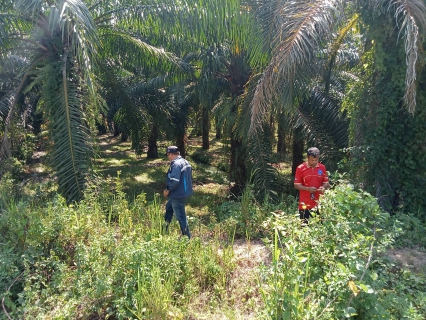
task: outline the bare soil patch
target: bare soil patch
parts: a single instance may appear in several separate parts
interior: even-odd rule
[[[415,272],[426,272],[426,252],[419,249],[413,248],[403,248],[401,249],[392,249],[387,252],[386,256],[397,263],[401,267],[407,268]]]
[[[271,253],[268,247],[260,240],[248,241],[244,239],[239,239],[234,242],[233,248],[234,252],[234,261],[236,265],[234,272],[232,273],[228,282],[227,290],[222,302],[218,302],[221,308],[212,308],[211,295],[207,292],[203,293],[190,307],[191,319],[196,320],[206,319],[229,320],[227,319],[248,320],[257,319],[258,313],[263,307],[263,303],[259,289],[259,273],[261,265],[269,265],[271,262]]]

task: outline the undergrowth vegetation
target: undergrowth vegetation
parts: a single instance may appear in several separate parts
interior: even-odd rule
[[[280,204],[257,203],[248,187],[238,203],[225,199],[203,217],[190,216],[190,224],[194,237],[189,241],[179,237],[176,222],[168,235],[163,232],[163,200],[158,194],[148,201],[142,192],[131,203],[124,192],[122,178],[92,179],[81,203],[70,205],[61,197],[41,188],[30,197],[21,198],[12,178],[4,176],[1,182],[0,221],[0,271],[3,319],[203,319],[208,318],[237,319],[424,319],[426,315],[425,271],[398,264],[387,256],[387,250],[392,247],[412,245],[421,250],[425,250],[424,224],[414,216],[400,215],[391,216],[380,209],[375,198],[368,193],[356,190],[346,181],[337,181],[334,187],[326,193],[321,204],[321,216],[312,219],[308,227],[301,227],[295,199],[290,197]],[[230,283],[242,259],[235,254],[235,238],[262,239],[272,259],[249,271],[258,279],[255,286],[241,291],[244,295],[238,296],[230,290]],[[235,308],[237,301],[248,301]],[[242,279],[240,287],[249,285]],[[208,303],[201,307],[200,299]]]
[[[391,247],[403,231],[403,225],[398,220],[394,219],[380,209],[375,198],[365,192],[355,191],[349,183],[342,183],[326,194],[322,203],[321,216],[310,221],[309,227],[300,228],[297,217],[290,217],[283,212],[276,212],[266,221],[267,229],[275,232],[269,237],[273,255],[272,266],[263,270],[263,284],[262,289],[267,315],[273,319],[340,319],[354,317],[358,319],[423,319],[426,314],[425,294],[426,277],[413,274],[408,270],[400,270],[390,261],[385,258],[387,248]]]

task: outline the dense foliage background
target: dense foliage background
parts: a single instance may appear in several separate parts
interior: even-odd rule
[[[217,308],[224,318],[324,319],[350,317],[362,319],[424,319],[424,269],[415,262],[399,265],[388,259],[390,250],[409,247],[421,256],[425,248],[426,198],[425,135],[426,78],[425,57],[426,4],[424,0],[289,1],[279,0],[53,0],[0,0],[0,165],[1,288],[4,318],[201,318]],[[165,145],[177,145],[194,166],[196,192],[188,207],[196,238],[188,243],[162,233],[162,200],[158,197],[167,165],[161,158]],[[297,194],[291,178],[309,146],[318,146],[334,186],[324,198],[322,222],[301,230],[294,215]],[[261,269],[255,269],[246,291],[230,285],[240,266],[235,255],[235,240],[266,241],[271,254]],[[206,309],[196,305],[203,297],[211,302]],[[247,307],[236,308],[236,300],[247,300]]]

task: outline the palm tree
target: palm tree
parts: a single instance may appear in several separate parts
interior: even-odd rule
[[[242,139],[238,133],[234,122],[239,116],[237,101],[242,94],[252,72],[261,66],[265,59],[264,51],[260,44],[257,24],[252,19],[251,8],[238,0],[222,0],[214,1],[210,0],[198,1],[187,0],[180,2],[179,6],[173,6],[165,10],[175,10],[173,15],[168,15],[167,26],[168,33],[163,36],[162,45],[167,43],[166,47],[182,55],[200,51],[204,52],[208,55],[200,55],[196,70],[199,96],[198,100],[204,116],[204,135],[203,144],[204,148],[208,148],[207,128],[210,122],[207,118],[216,95],[223,99],[226,94],[231,101],[232,109],[228,121],[231,128],[231,180],[235,182],[236,189],[231,192],[239,196],[246,183],[248,174],[244,160],[245,156],[242,147]],[[224,83],[225,80],[228,86],[223,86],[222,94],[213,83]],[[165,21],[161,19],[157,20],[159,24],[155,29],[166,29],[166,25],[161,24]],[[184,129],[180,131],[180,141],[185,139]],[[186,47],[182,47],[182,42],[176,43],[176,38],[183,39]],[[160,15],[166,15],[163,11]],[[181,106],[187,106],[186,102]]]
[[[52,144],[51,158],[59,186],[58,191],[70,201],[81,199],[86,179],[90,169],[93,141],[90,133],[94,128],[94,121],[99,113],[103,101],[101,88],[119,89],[115,92],[124,92],[123,87],[114,71],[124,72],[137,66],[141,68],[160,68],[166,70],[177,70],[178,60],[168,53],[144,42],[132,28],[131,23],[144,17],[140,13],[149,10],[155,10],[158,6],[138,6],[135,1],[124,1],[114,4],[107,2],[68,0],[44,1],[17,0],[12,7],[8,1],[2,2],[3,18],[0,28],[1,58],[8,59],[13,53],[26,57],[27,64],[20,70],[21,77],[19,82],[8,96],[3,96],[3,106],[8,106],[7,114],[12,115],[19,96],[34,91],[40,96],[38,107],[42,112],[48,126]],[[7,122],[3,136],[2,157],[7,156],[7,146],[9,135],[7,129],[11,117],[6,115]],[[123,103],[129,105],[132,101],[123,95]]]
[[[274,45],[272,58],[257,86],[251,105],[253,122],[252,131],[256,129],[256,125],[260,123],[268,108],[268,104],[272,97],[277,96],[284,97],[288,105],[292,105],[294,97],[301,94],[314,77],[319,74],[316,63],[317,57],[316,53],[322,51],[322,46],[325,41],[333,39],[333,27],[341,25],[347,9],[358,10],[357,1],[351,2],[339,1],[303,1],[291,2],[276,0],[268,3],[260,1],[265,5],[260,8],[273,8],[274,11],[269,11],[269,20],[273,28],[273,39]],[[382,10],[382,6],[393,8],[397,19],[402,22],[401,27],[405,29],[407,61],[406,89],[404,99],[411,113],[415,108],[415,70],[419,62],[417,58],[419,50],[417,46],[419,28],[425,24],[425,7],[423,2],[418,0],[406,1],[388,1],[373,0],[369,1],[358,1],[365,3],[372,10]],[[332,66],[335,56],[333,53],[330,57],[330,66]],[[276,14],[276,12],[285,12],[285,15]]]
[[[406,42],[405,47],[407,68],[404,100],[409,111],[413,112],[416,104],[415,95],[416,66],[419,66],[418,55],[418,31],[424,23],[425,17],[424,2],[416,0],[403,1],[286,1],[274,0],[276,1],[252,1],[254,10],[257,14],[265,32],[264,38],[270,40],[272,57],[268,66],[256,81],[249,105],[250,110],[248,134],[253,145],[247,149],[257,152],[261,148],[258,137],[262,135],[262,131],[269,113],[273,99],[280,99],[284,108],[293,108],[298,105],[303,105],[299,101],[308,101],[314,84],[318,82],[318,78],[322,73],[325,83],[323,93],[327,94],[330,89],[330,80],[335,69],[335,61],[345,35],[356,20],[355,14],[363,10],[369,10],[378,13],[383,11],[395,13],[397,26],[405,35]],[[328,64],[328,73],[324,73],[324,59],[321,53],[326,48],[323,44],[329,44],[330,52]],[[258,164],[259,168],[267,168],[268,158],[266,153],[265,159]],[[267,181],[263,178],[259,178],[258,185],[266,185]],[[261,169],[259,177],[266,176]],[[343,30],[341,34],[336,33],[339,29]],[[252,154],[251,159],[257,157]]]

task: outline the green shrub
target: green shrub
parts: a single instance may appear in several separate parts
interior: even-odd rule
[[[272,243],[273,262],[271,267],[265,269],[263,275],[262,290],[266,308],[265,312],[269,317],[282,319],[334,319],[351,316],[358,313],[351,302],[354,297],[361,293],[368,295],[375,292],[365,280],[374,245],[375,250],[382,250],[389,239],[379,239],[378,231],[388,218],[387,213],[382,213],[375,199],[367,193],[357,192],[349,185],[341,185],[326,194],[320,208],[322,216],[311,219],[309,226],[302,228],[296,211],[276,213],[265,223],[275,230]]]
[[[11,172],[7,172],[1,177],[0,182],[0,208],[6,206],[9,202],[14,200],[17,196],[19,189],[17,186],[16,178],[15,180]]]
[[[25,169],[23,163],[18,159],[14,157],[10,157],[2,161],[1,167],[1,171],[4,172],[8,172],[11,174],[11,178],[19,180],[22,179],[24,172],[25,174]]]
[[[396,234],[395,246],[403,248],[406,247],[416,247],[426,249],[426,223],[417,217],[419,216],[412,214],[398,213],[392,216],[391,222]]]

